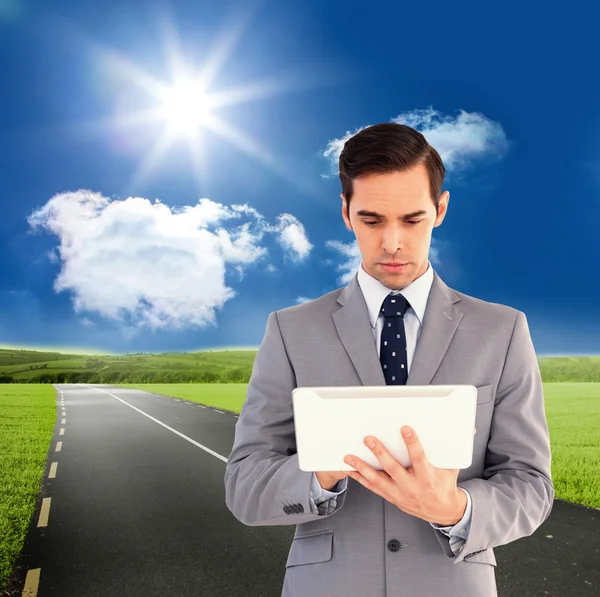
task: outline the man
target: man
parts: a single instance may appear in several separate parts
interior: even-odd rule
[[[264,337],[256,357],[225,473],[226,504],[235,517],[247,526],[297,525],[287,562],[282,597],[440,597],[444,596],[489,597],[496,595],[494,547],[531,535],[549,516],[554,497],[550,466],[551,456],[540,371],[524,313],[510,307],[473,298],[446,286],[428,260],[432,228],[441,225],[448,208],[449,192],[440,194],[445,171],[440,157],[419,132],[407,126],[389,123],[366,128],[348,140],[339,158],[343,220],[354,233],[363,258],[357,273],[348,285],[309,302],[269,313]],[[356,457],[352,472],[306,472],[299,469],[295,441],[291,393],[296,386],[383,385],[387,384],[473,384],[478,392],[472,466],[462,470],[438,470],[428,463],[416,435],[403,435],[411,457],[411,468],[404,469],[377,439],[373,450],[385,470],[377,471]]]

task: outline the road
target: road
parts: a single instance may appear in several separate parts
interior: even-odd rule
[[[26,542],[5,596],[50,597],[149,597],[171,595],[182,597],[280,597],[287,557],[295,526],[247,527],[235,519],[224,503],[224,467],[232,447],[236,414],[138,390],[94,385],[56,385],[59,412],[41,490]],[[551,517],[531,536],[495,549],[499,597],[589,597],[600,595],[600,511],[556,500]]]

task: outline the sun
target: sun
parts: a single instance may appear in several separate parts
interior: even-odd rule
[[[194,139],[199,133],[202,127],[207,125],[212,118],[211,109],[215,106],[205,88],[200,82],[191,80],[184,80],[163,91],[158,110],[158,117],[165,121],[168,135],[184,135]]]

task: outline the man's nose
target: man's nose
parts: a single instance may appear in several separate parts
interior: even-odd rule
[[[402,233],[399,229],[395,228],[389,228],[384,231],[383,244],[384,249],[389,255],[393,255],[398,249],[402,249],[403,245]]]

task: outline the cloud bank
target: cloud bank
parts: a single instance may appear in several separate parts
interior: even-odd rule
[[[75,312],[95,313],[105,318],[128,323],[128,329],[175,329],[216,325],[215,310],[237,295],[225,282],[227,265],[231,265],[238,275],[243,275],[244,268],[268,260],[268,252],[262,239],[270,233],[280,246],[287,261],[296,262],[304,260],[313,248],[300,221],[288,212],[279,215],[275,224],[269,224],[259,212],[247,205],[227,206],[202,198],[197,205],[172,208],[156,199],[154,203],[140,196],[115,201],[88,189],[56,195],[29,216],[28,222],[32,230],[45,229],[60,238],[60,245],[50,253],[50,260],[61,264],[61,270],[54,283],[55,292],[72,291]],[[228,220],[239,220],[244,218],[250,221],[226,226]],[[263,266],[271,272],[275,267],[266,262]],[[92,320],[86,317],[86,325],[92,325]]]

